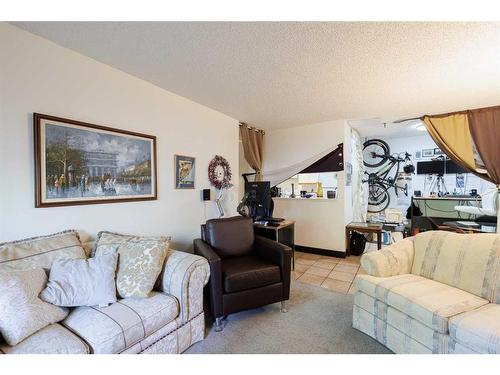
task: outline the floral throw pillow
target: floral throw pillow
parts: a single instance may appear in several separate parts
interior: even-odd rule
[[[105,254],[115,253],[119,254],[116,281],[117,292],[120,298],[127,298],[131,297],[142,298],[148,297],[149,293],[152,291],[157,279],[160,274],[169,248],[170,237],[148,237],[130,236],[115,234],[107,232],[101,232],[95,247],[95,256],[98,257]]]

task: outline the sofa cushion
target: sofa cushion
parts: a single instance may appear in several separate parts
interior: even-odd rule
[[[500,234],[460,234],[442,231],[430,231],[419,234],[414,237],[414,250],[415,254],[411,273],[450,285],[476,295],[493,303],[500,303]]]
[[[81,244],[78,232],[74,230],[66,231],[44,236],[36,237],[0,244],[0,269],[22,269],[39,268],[50,269],[54,259],[59,258],[66,258],[75,259],[86,258],[86,254]]]
[[[500,305],[496,304],[488,304],[477,309],[450,318],[449,326],[451,338],[459,343],[475,352],[481,353],[500,354]]]
[[[367,275],[358,275],[355,280],[356,286],[359,290],[389,305],[429,327],[441,333],[448,333],[448,320],[452,316],[475,309],[488,303],[488,301],[465,291],[420,276],[408,274],[384,278],[380,278]]]
[[[108,354],[119,353],[131,347],[173,320],[179,315],[178,301],[174,297],[153,291],[148,298],[135,299],[131,298],[121,300],[107,307],[100,308],[94,307],[79,307],[73,310],[62,323],[66,327],[84,339],[90,346],[93,353]]]
[[[242,256],[244,257],[229,258],[222,260],[222,274],[225,293],[236,292],[264,286],[280,282],[281,280],[280,267],[266,260],[255,256]]]
[[[253,251],[254,239],[254,229],[252,219],[247,217],[238,216],[222,219],[212,219],[207,221],[205,227],[205,239],[221,258],[250,255]]]
[[[358,306],[354,304],[353,309],[353,328],[365,333],[380,342],[395,353],[404,354],[432,354],[432,350],[392,326]]]
[[[414,340],[428,349],[433,353],[447,353],[447,342],[448,335],[442,334],[435,331],[431,328],[414,319],[406,314],[362,292],[358,291],[354,297],[354,305],[366,311],[379,319],[377,320],[373,319],[372,329],[375,337],[383,343],[387,336],[386,330],[389,327],[399,331],[403,336]],[[408,345],[410,340],[403,340],[400,347],[395,351],[401,353],[412,353]]]
[[[59,324],[52,324],[35,333],[14,346],[10,346],[0,342],[0,353],[9,354],[89,354],[89,347],[83,340]]]
[[[147,237],[122,235],[106,232],[100,232],[98,236],[98,240],[96,244],[95,255],[97,257],[108,254],[119,254],[118,265],[116,279],[116,286],[118,293],[121,298],[137,297],[147,297],[152,290],[162,269],[169,247],[170,238],[166,237]]]
[[[9,345],[15,345],[42,328],[62,320],[66,317],[68,313],[67,309],[55,306],[40,299],[39,294],[44,288],[47,282],[47,277],[45,271],[40,268],[29,270],[12,270],[8,271],[4,270],[0,271],[0,333]]]

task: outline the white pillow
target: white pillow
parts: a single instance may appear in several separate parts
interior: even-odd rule
[[[79,306],[104,306],[116,302],[116,296],[115,275],[117,264],[118,254],[108,254],[96,258],[84,259],[56,259],[53,263],[50,272],[49,281],[46,288],[41,292],[41,298],[45,301],[58,306],[72,307]]]
[[[32,334],[49,325],[63,320],[68,315],[68,310],[50,304],[41,300],[38,296],[45,286],[47,282],[47,277],[44,270],[40,268],[35,269],[0,271],[0,332],[7,343],[12,346],[17,344]]]

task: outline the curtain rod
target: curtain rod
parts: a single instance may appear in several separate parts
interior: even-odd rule
[[[422,119],[425,117],[437,117],[437,118],[450,116],[451,115],[462,114],[466,114],[469,112],[478,112],[500,108],[500,106],[492,106],[488,107],[483,107],[474,109],[470,109],[459,111],[452,112],[440,114],[432,115],[425,115],[419,118]]]
[[[424,115],[417,117],[401,119],[396,121],[393,121],[393,123],[400,123],[412,120],[416,120],[418,119],[423,120],[425,116],[426,117],[432,117],[437,118],[446,117],[452,115],[461,114],[465,114],[469,112],[475,112],[500,108],[500,106],[492,106],[488,107],[485,107],[473,109],[464,110],[446,113],[430,115]]]
[[[245,126],[249,129],[253,130],[257,132],[261,132],[264,136],[265,135],[265,131],[261,129],[251,126],[243,122],[239,122],[239,126]]]

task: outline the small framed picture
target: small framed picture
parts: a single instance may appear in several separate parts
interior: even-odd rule
[[[434,156],[434,149],[423,149],[421,155],[423,157],[430,157]]]
[[[415,153],[415,157],[416,159],[420,159],[421,157],[421,151],[416,151]]]
[[[174,155],[175,186],[176,189],[195,189],[195,159],[194,157],[179,155]]]
[[[444,152],[439,148],[435,148],[434,151],[434,155],[444,155]]]

